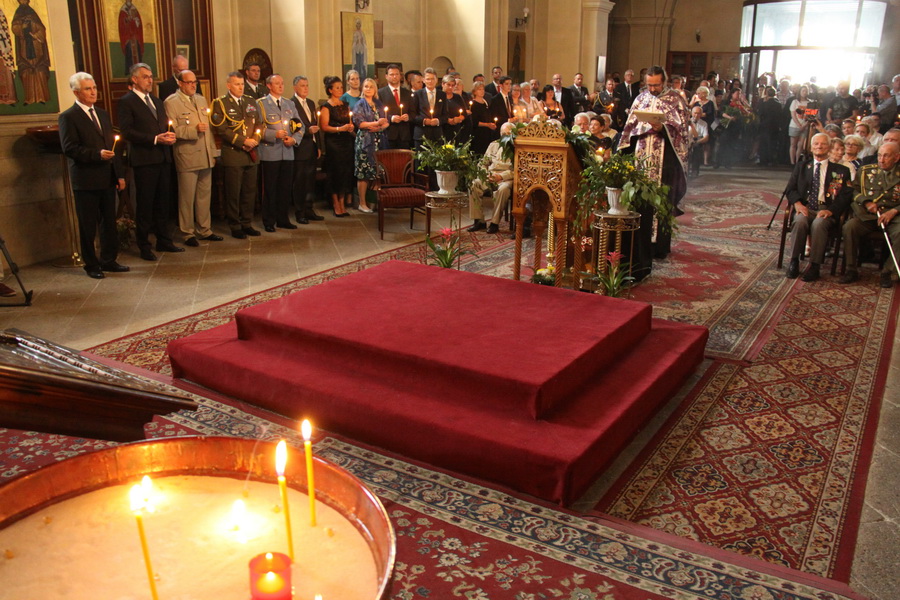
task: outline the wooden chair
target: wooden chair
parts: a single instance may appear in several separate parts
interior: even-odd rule
[[[425,194],[428,190],[428,176],[414,172],[414,152],[410,150],[397,149],[376,151],[376,160],[381,180],[381,186],[377,192],[378,202],[378,226],[382,240],[384,232],[384,209],[401,208],[410,208],[410,228],[412,230],[414,215],[417,211],[427,216],[425,207],[427,200]]]
[[[837,267],[842,248],[842,228],[850,213],[849,208],[844,214],[839,217],[835,231],[831,233],[829,242],[832,246],[832,258],[831,275],[834,276],[837,271]],[[781,269],[783,266],[787,237],[791,229],[792,222],[796,211],[792,203],[784,209],[784,216],[780,238],[779,255],[778,254],[777,268]],[[800,256],[801,260],[805,258],[805,251]]]

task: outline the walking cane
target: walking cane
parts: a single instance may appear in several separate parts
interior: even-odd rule
[[[889,236],[884,223],[880,223],[880,225],[893,261],[897,273],[900,274],[900,265],[898,265],[898,261],[893,249]],[[876,212],[880,220],[881,214],[880,210]]]

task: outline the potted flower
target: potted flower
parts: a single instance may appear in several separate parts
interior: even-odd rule
[[[454,234],[453,230],[445,227],[440,230],[440,238],[437,243],[430,237],[426,237],[426,244],[430,251],[430,255],[427,259],[426,263],[444,268],[452,268],[456,262],[460,260],[463,255],[475,253],[462,247],[462,243],[458,234]]]
[[[622,262],[623,255],[619,252],[614,251],[609,253],[605,258],[606,263],[605,268],[592,275],[592,280],[599,285],[596,293],[616,298],[621,297],[634,281],[634,278],[629,274],[630,270],[627,263]]]
[[[457,191],[466,191],[471,182],[477,178],[482,167],[478,159],[471,150],[469,142],[458,144],[444,140],[431,140],[425,139],[416,155],[420,170],[431,167],[436,173],[440,194],[452,194]]]

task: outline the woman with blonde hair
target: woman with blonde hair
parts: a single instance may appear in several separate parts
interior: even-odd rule
[[[375,186],[377,181],[377,166],[375,156],[376,150],[386,149],[386,136],[382,133],[388,126],[385,110],[383,105],[377,96],[377,84],[372,78],[367,78],[362,85],[362,95],[353,114],[353,123],[356,128],[355,148],[355,158],[354,162],[359,200],[358,211],[371,214],[373,210],[367,205],[366,196],[367,189],[370,185]]]

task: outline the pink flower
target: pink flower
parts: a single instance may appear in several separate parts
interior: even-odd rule
[[[441,236],[448,239],[452,236],[453,232],[450,228],[444,227],[439,232]]]
[[[623,257],[622,253],[615,251],[608,253],[608,261],[612,267],[617,267]]]

